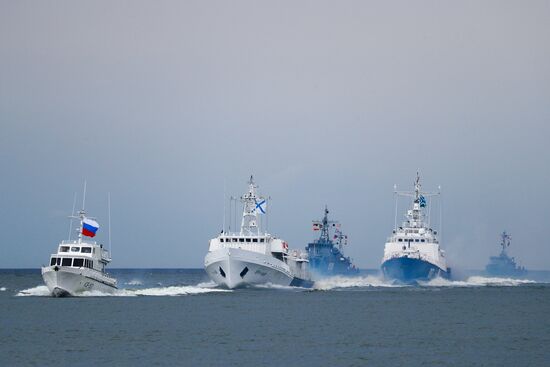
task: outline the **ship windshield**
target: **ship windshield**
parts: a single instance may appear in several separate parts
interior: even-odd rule
[[[81,250],[82,253],[91,253],[91,247],[82,247]]]
[[[80,258],[75,258],[73,262],[73,267],[82,267],[84,263],[84,259]]]

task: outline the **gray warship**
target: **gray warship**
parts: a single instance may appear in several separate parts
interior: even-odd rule
[[[517,265],[515,259],[507,254],[507,249],[510,245],[511,241],[511,236],[504,231],[501,235],[501,241],[500,245],[502,248],[501,252],[499,256],[494,256],[490,257],[490,260],[486,267],[486,271],[488,275],[495,276],[508,276],[517,277],[525,275],[528,271],[523,267]]]
[[[346,257],[343,252],[343,246],[347,244],[347,235],[343,234],[340,229],[340,222],[328,220],[329,211],[325,206],[324,216],[321,221],[313,221],[313,231],[320,231],[319,238],[308,244],[306,248],[308,256],[310,271],[317,276],[332,276],[336,275],[353,276],[359,274],[359,269],[353,265],[350,257]]]

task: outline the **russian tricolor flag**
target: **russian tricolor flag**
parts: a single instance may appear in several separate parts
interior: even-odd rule
[[[99,224],[95,221],[91,219],[87,218],[84,218],[82,224],[82,234],[89,237],[94,237],[99,227]]]

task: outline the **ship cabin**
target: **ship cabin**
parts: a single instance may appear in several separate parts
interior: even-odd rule
[[[266,254],[270,252],[272,256],[282,261],[283,261],[284,255],[288,253],[288,244],[283,240],[275,238],[268,234],[252,235],[247,235],[223,233],[218,236],[218,237],[211,240],[210,243],[210,251],[226,248],[233,248],[242,249],[259,253]]]
[[[388,237],[388,242],[402,244],[403,246],[403,250],[410,247],[411,244],[419,244],[423,243],[438,244],[439,242],[436,237],[437,232],[430,228],[429,229],[423,228],[407,228],[399,227],[398,231],[394,230],[392,236]]]
[[[103,245],[92,242],[64,241],[59,245],[57,254],[52,254],[50,260],[49,266],[81,268],[86,268],[98,271],[103,273],[105,271],[105,267],[111,260],[108,251],[103,249]]]
[[[385,259],[402,256],[403,254],[407,254],[407,256],[419,256],[422,258],[431,259],[433,260],[445,257],[445,253],[440,247],[437,237],[437,231],[430,228],[420,227],[398,227],[388,239],[385,247],[384,254]]]

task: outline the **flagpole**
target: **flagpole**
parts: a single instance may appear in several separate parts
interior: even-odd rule
[[[439,214],[439,227],[440,225],[439,234],[439,243],[442,243],[443,238],[442,235],[443,231],[442,220],[442,205],[441,186],[439,186],[439,191],[440,195],[439,204],[440,213]]]
[[[271,196],[269,196],[266,200],[266,232],[269,233],[269,203],[271,199]]]
[[[238,199],[237,197],[233,197],[234,201],[234,224],[235,230],[237,233],[237,199]]]
[[[84,211],[85,207],[86,191],[87,186],[87,182],[85,179],[84,185],[83,194],[82,211]]]
[[[230,214],[229,221],[229,226],[228,231],[229,235],[231,233],[232,217],[232,197],[230,197],[230,205],[229,216]]]
[[[111,199],[110,192],[108,192],[108,231],[109,251],[109,256],[112,260],[112,254],[111,235]]]
[[[226,181],[224,177],[223,195],[223,224],[222,233],[225,233],[226,213]]]
[[[428,228],[431,228],[431,199],[429,199],[429,204],[427,204],[428,206]]]
[[[395,203],[394,220],[394,234],[397,230],[397,207],[398,197],[397,190],[397,186],[398,185],[394,184],[394,189]]]
[[[72,223],[74,215],[74,213],[76,205],[76,198],[77,194],[78,193],[74,192],[73,203],[72,211],[71,213],[69,229],[68,240],[69,242],[71,239],[72,227]]]
[[[78,243],[80,244],[82,241],[82,234],[83,224],[85,203],[86,195],[87,182],[86,179],[84,183],[83,196],[82,209],[81,209],[79,217],[80,217],[80,228],[78,238]]]

